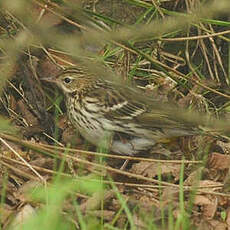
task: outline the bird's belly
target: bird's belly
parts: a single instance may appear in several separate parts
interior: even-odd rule
[[[116,153],[124,155],[133,155],[150,148],[156,143],[152,138],[147,138],[144,134],[146,131],[136,126],[131,122],[122,125],[116,120],[110,120],[103,117],[96,113],[90,113],[82,108],[78,110],[69,110],[68,113],[69,118],[74,127],[77,129],[84,138],[93,144],[97,146],[101,146],[107,148]]]
[[[76,114],[72,116],[70,111],[69,118],[74,126],[75,126],[84,138],[93,144],[97,146],[101,146],[107,148],[116,153],[123,155],[134,155],[140,152],[148,149],[152,147],[156,142],[152,139],[145,138],[144,136],[141,137],[133,136],[130,134],[123,134],[118,130],[113,132],[108,130],[113,130],[113,124],[109,121],[105,119],[101,119],[101,123],[95,121],[95,117],[87,116],[87,119],[80,114]]]
[[[137,137],[131,136],[133,137],[127,139],[121,140],[123,139],[117,140],[113,140],[112,144],[111,145],[111,150],[116,153],[123,155],[134,155],[144,151],[146,151],[153,147],[154,146],[156,142],[154,140],[145,138],[146,137]]]
[[[68,113],[69,119],[74,127],[77,129],[84,138],[93,144],[98,145],[104,141],[110,133],[105,131],[102,124],[101,119],[97,119],[99,118],[95,116],[90,115],[92,114],[87,114],[87,112],[83,110],[80,110],[82,111],[78,113],[74,111],[69,111]]]

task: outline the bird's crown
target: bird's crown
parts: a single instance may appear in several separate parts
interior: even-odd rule
[[[62,90],[65,94],[71,94],[71,93],[84,91],[86,88],[91,87],[91,86],[94,82],[94,81],[93,77],[91,77],[86,73],[83,71],[79,69],[70,69],[63,72],[59,75],[56,77],[55,82]]]

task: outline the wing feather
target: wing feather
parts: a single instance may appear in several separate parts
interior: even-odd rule
[[[107,119],[114,120],[113,119],[127,121],[129,124],[133,119],[133,123],[138,124],[143,128],[154,131],[159,130],[164,133],[170,132],[173,137],[174,132],[176,137],[180,132],[182,136],[183,135],[192,134],[192,130],[193,128],[191,124],[186,124],[186,125],[171,114],[156,108],[151,108],[151,106],[146,105],[138,101],[134,98],[127,99],[126,95],[129,91],[124,92],[121,90],[114,89],[108,85],[103,87],[100,87],[90,92],[88,96],[96,97],[98,101],[98,105],[103,109],[104,115]]]

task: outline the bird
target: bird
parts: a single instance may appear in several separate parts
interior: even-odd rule
[[[77,67],[72,67],[64,70],[55,76],[41,79],[54,84],[63,92],[68,118],[72,124],[80,133],[85,139],[94,145],[106,147],[115,154],[128,155],[136,155],[149,150],[157,143],[163,139],[191,135],[197,134],[193,124],[179,119],[169,112],[162,112],[158,107],[154,107],[151,103],[147,103],[143,100],[139,100],[138,93],[129,86],[118,85],[114,82],[104,78],[96,77],[91,73],[89,73],[84,69]]]

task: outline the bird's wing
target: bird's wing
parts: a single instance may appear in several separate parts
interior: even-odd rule
[[[131,122],[135,123],[141,127],[153,131],[157,129],[162,131],[166,133],[170,133],[169,136],[173,136],[188,135],[193,133],[192,131],[193,129],[192,124],[186,123],[175,117],[166,110],[165,111],[153,106],[137,101],[134,94],[130,97],[127,97],[127,94],[129,94],[129,90],[125,91],[114,88],[108,85],[106,86],[97,88],[91,91],[88,96],[98,99],[97,103],[103,111],[106,118],[112,120],[123,120],[123,122]]]
[[[92,98],[96,98],[97,100],[97,105],[100,106],[101,110],[104,114],[105,117],[109,119],[131,120],[133,120],[131,119],[138,117],[137,116],[146,112],[146,108],[144,104],[140,103],[137,102],[133,100],[131,101],[126,99],[125,95],[121,92],[108,86],[101,88],[103,87],[101,87],[88,92],[87,96]]]
[[[184,121],[175,117],[173,113],[171,114],[169,114],[167,110],[162,110],[162,111],[157,109],[153,109],[149,111],[145,113],[144,113],[137,117],[137,120],[145,127],[151,127],[160,128],[165,130],[166,133],[168,129],[169,130],[175,130],[175,134],[178,133],[178,130],[181,130],[181,133],[184,133],[184,135],[193,134],[193,132],[195,129],[194,125],[193,124],[188,122],[184,122]]]

